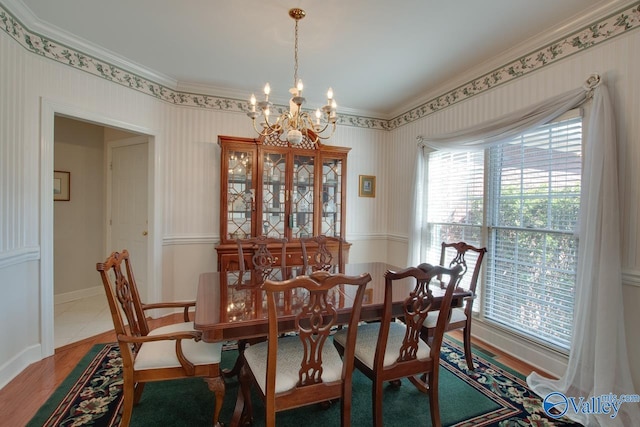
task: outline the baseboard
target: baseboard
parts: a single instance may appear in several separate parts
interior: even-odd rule
[[[20,374],[23,370],[33,363],[40,361],[42,358],[42,349],[40,343],[32,346],[28,347],[8,361],[0,367],[0,389],[4,388],[7,384]]]
[[[87,298],[100,295],[104,295],[104,288],[101,286],[94,286],[96,287],[87,288],[79,290],[66,293],[58,294],[54,295],[54,305],[74,301],[80,299]]]
[[[520,339],[514,335],[494,327],[487,323],[474,318],[472,328],[472,336],[491,345],[512,356],[544,372],[548,373],[557,377],[561,377],[565,372],[567,365],[568,357],[558,352],[549,349],[527,340]]]

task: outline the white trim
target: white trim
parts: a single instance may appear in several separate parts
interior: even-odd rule
[[[26,348],[20,353],[16,355],[0,367],[0,390],[11,381],[22,371],[31,364],[41,360],[41,353],[42,355],[41,345],[37,344]]]
[[[507,64],[515,59],[544,47],[558,39],[568,36],[574,32],[599,21],[623,8],[633,5],[636,0],[611,0],[603,4],[599,3],[584,10],[577,15],[552,28],[534,36],[523,42],[512,47],[476,66],[471,67],[465,72],[455,75],[429,92],[420,94],[412,99],[408,99],[399,107],[380,118],[385,118],[389,120],[407,113],[425,103],[444,94],[466,83]]]
[[[383,233],[347,233],[346,238],[347,242],[357,241],[376,240],[388,240],[388,235]]]
[[[104,288],[101,286],[94,286],[96,287],[87,288],[69,292],[60,294],[54,294],[54,305],[63,304],[68,302],[75,301],[80,299],[93,297],[96,296],[104,295]]]
[[[501,329],[495,327],[477,318],[473,318],[472,336],[497,348],[509,355],[530,365],[546,373],[559,377],[563,375],[567,366],[568,357],[565,355],[542,346]]]
[[[623,284],[631,286],[640,287],[640,270],[626,269],[622,269],[622,280]]]
[[[9,9],[22,23],[28,31],[32,32],[50,39],[60,45],[65,45],[84,54],[107,62],[113,65],[126,70],[139,76],[173,89],[177,87],[177,80],[166,75],[139,64],[94,43],[84,39],[50,23],[43,21],[27,6],[22,1],[6,0],[6,4],[9,5]]]
[[[30,261],[40,259],[40,247],[27,247],[0,253],[0,269]]]
[[[175,235],[171,236],[165,236],[163,239],[163,246],[178,245],[203,244],[216,244],[220,243],[220,239],[219,235]]]
[[[388,241],[403,243],[408,244],[408,237],[407,235],[393,234],[388,234],[387,237]]]
[[[162,181],[159,175],[161,159],[158,146],[162,140],[160,131],[113,119],[97,112],[86,110],[76,106],[65,104],[41,97],[40,169],[40,233],[41,239],[40,278],[40,330],[42,359],[54,354],[54,340],[53,247],[53,209],[52,186],[54,137],[54,118],[57,114],[92,122],[96,124],[118,128],[148,136],[149,140],[149,224],[150,238],[148,244],[148,281],[149,285],[148,300],[160,300],[162,277],[162,211]]]

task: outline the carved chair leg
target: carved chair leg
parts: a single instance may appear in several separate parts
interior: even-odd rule
[[[220,427],[223,425],[219,419],[220,414],[224,400],[226,390],[224,381],[221,376],[217,376],[212,378],[205,378],[209,388],[215,395],[215,406],[213,419],[213,423],[214,427]]]
[[[471,345],[471,340],[470,327],[469,325],[463,329],[464,340],[464,344],[465,356],[468,368],[473,371],[475,370],[473,359]]]
[[[383,407],[382,409],[383,401],[383,382],[376,379],[374,379],[372,387],[372,394],[373,416],[373,423],[374,427],[383,427]]]
[[[123,399],[122,414],[121,418],[120,425],[125,427],[129,426],[132,414],[134,403],[136,390],[134,387],[136,386],[129,379],[129,381],[125,378],[123,386]]]
[[[428,383],[429,391],[429,400],[431,417],[432,427],[440,427],[441,425],[439,406],[438,385],[439,380],[438,377],[438,372],[434,371],[429,374],[429,379]]]

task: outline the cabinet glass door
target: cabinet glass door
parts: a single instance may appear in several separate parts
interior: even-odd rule
[[[323,159],[322,170],[322,203],[320,231],[324,235],[336,237],[340,237],[341,228],[342,192],[342,182],[343,178],[342,173],[342,159]]]
[[[297,239],[303,237],[309,237],[314,235],[314,166],[314,157],[310,156],[294,154],[293,166],[292,210],[290,224],[292,232],[292,238]]]
[[[228,175],[227,184],[227,238],[234,240],[238,238],[243,238],[251,236],[252,224],[252,213],[254,209],[254,190],[252,184],[252,173],[254,161],[253,152],[249,151],[233,150],[229,150],[227,158]]]
[[[261,234],[265,236],[272,237],[281,238],[285,237],[286,213],[286,154],[280,153],[265,153],[263,161],[262,182],[262,215]]]

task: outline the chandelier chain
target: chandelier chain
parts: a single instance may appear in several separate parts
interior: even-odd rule
[[[273,123],[269,121],[270,108],[273,104],[269,100],[271,88],[268,82],[264,88],[265,100],[258,102],[254,94],[252,94],[249,103],[250,110],[246,113],[252,120],[253,126],[257,133],[264,137],[276,139],[287,144],[299,146],[305,138],[312,147],[321,140],[329,139],[335,133],[337,118],[336,113],[336,103],[333,97],[333,91],[330,87],[327,93],[327,104],[315,111],[315,121],[308,111],[301,110],[306,98],[302,96],[303,88],[302,81],[298,79],[299,57],[299,20],[305,17],[305,11],[298,8],[289,9],[289,16],[295,20],[294,45],[294,76],[293,87],[289,90],[292,96],[289,102],[290,110],[280,114]],[[256,120],[261,114],[264,118],[261,130],[256,125]],[[326,130],[330,130],[330,134],[324,134]],[[324,113],[324,121],[321,120]]]
[[[294,79],[293,86],[291,87],[296,87],[298,80],[298,24],[299,20],[297,18],[295,21],[295,33],[294,54]]]

